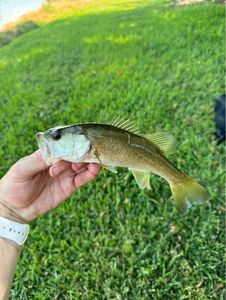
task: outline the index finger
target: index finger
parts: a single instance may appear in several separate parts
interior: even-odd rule
[[[86,169],[87,169],[88,163],[72,163],[72,166],[71,166],[74,171],[78,173]]]
[[[74,181],[75,187],[78,188],[85,184],[86,183],[96,178],[97,174],[99,173],[101,168],[100,166],[96,164],[91,163],[87,165],[87,169],[81,172],[75,176]]]

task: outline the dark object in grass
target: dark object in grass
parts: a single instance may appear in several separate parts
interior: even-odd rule
[[[217,144],[219,144],[225,141],[226,130],[225,117],[226,109],[225,111],[226,103],[226,94],[225,94],[216,98],[215,111],[215,118],[216,132],[213,134],[216,136],[217,140]]]

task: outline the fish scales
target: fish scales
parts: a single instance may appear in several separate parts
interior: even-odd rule
[[[39,133],[36,135],[43,158],[50,163],[55,163],[60,160],[64,160],[72,162],[78,162],[99,163],[103,167],[115,172],[115,167],[123,167],[127,168],[132,172],[140,188],[150,188],[149,177],[151,173],[157,174],[167,180],[170,185],[177,209],[181,212],[185,212],[194,203],[201,203],[209,198],[208,192],[199,184],[193,179],[182,172],[174,165],[169,161],[166,155],[172,153],[174,148],[174,140],[172,136],[164,133],[157,133],[145,135],[138,134],[134,126],[126,119],[121,120],[117,118],[112,125],[108,124],[87,123],[83,123],[67,126],[60,126],[50,129],[43,133]]]
[[[167,179],[171,178],[175,182],[180,181],[183,174],[166,159],[162,154],[159,148],[145,138],[134,134],[122,129],[116,131],[114,127],[109,125],[104,127],[96,125],[96,130],[92,131],[93,125],[85,125],[87,131],[87,135],[93,143],[97,153],[100,153],[99,157],[101,162],[105,163],[110,161],[114,166],[133,168],[137,170],[153,172]],[[115,134],[119,131],[121,134]]]

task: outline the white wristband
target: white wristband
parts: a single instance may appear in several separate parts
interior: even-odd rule
[[[13,241],[19,245],[23,245],[27,238],[29,233],[29,228],[31,227],[27,224],[21,224],[11,220],[1,217],[0,218],[0,237],[8,239]]]

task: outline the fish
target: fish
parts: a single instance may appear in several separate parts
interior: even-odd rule
[[[43,158],[50,165],[62,160],[79,163],[96,163],[117,174],[117,167],[128,168],[132,173],[139,187],[143,189],[151,190],[150,181],[150,174],[153,173],[162,177],[169,183],[177,210],[181,213],[187,212],[192,205],[202,203],[210,198],[208,191],[195,180],[178,169],[167,157],[175,151],[175,140],[173,136],[163,132],[159,132],[145,135],[141,134],[133,122],[128,119],[118,117],[111,124],[93,123],[81,123],[64,126],[58,126],[36,134],[37,142]]]

